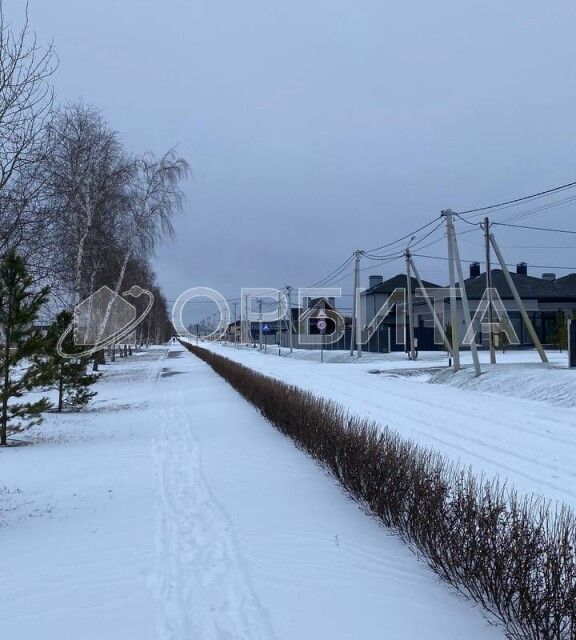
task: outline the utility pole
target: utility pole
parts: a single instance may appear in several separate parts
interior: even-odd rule
[[[451,220],[449,224],[449,229],[452,236],[452,245],[453,251],[461,293],[464,318],[466,326],[470,326],[472,322],[469,304],[460,257],[454,226]],[[481,375],[481,371],[475,338],[475,335],[470,345],[475,371],[475,376],[478,377]]]
[[[293,353],[293,344],[292,309],[291,298],[292,286],[288,285],[286,287],[287,292],[288,306],[288,325],[289,345],[290,353]]]
[[[237,302],[234,302],[234,346],[237,347]]]
[[[451,319],[453,358],[453,371],[456,372],[460,370],[460,345],[458,319],[457,300],[455,285],[454,260],[453,241],[451,230],[452,220],[452,211],[449,209],[442,212],[442,215],[446,218],[447,228],[448,250],[450,288],[450,303]]]
[[[407,293],[409,329],[409,352],[411,361],[416,359],[414,334],[413,311],[412,289],[411,266],[411,255],[408,247],[405,252],[407,285]]]
[[[358,309],[356,292],[360,285],[360,257],[363,251],[357,250],[354,252],[355,258],[355,275],[354,280],[353,303],[353,311],[350,344],[350,356],[354,355],[354,344],[357,340],[358,353],[358,357],[362,357],[360,353],[361,349],[360,341],[357,339]]]
[[[246,292],[244,295],[244,338],[247,344],[249,345],[251,341],[251,325],[249,317],[248,300],[248,295]]]
[[[259,345],[260,351],[262,348],[262,298],[258,299],[259,317]]]
[[[493,325],[492,327],[493,319],[492,288],[491,266],[490,247],[490,225],[489,218],[485,216],[484,221],[485,249],[486,273],[486,282],[488,306],[489,328],[489,334],[488,338],[489,342],[490,358],[491,365],[496,363],[496,352],[493,337]]]

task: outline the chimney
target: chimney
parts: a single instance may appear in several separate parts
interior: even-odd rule
[[[516,273],[520,275],[527,275],[527,271],[528,267],[526,262],[520,262],[519,264],[518,262],[516,269]]]
[[[542,279],[549,282],[555,282],[556,280],[556,274],[554,273],[549,272],[547,273],[543,273],[542,275]]]
[[[475,278],[479,276],[480,276],[480,263],[478,262],[474,262],[470,264],[469,273],[470,271],[470,278]]]
[[[375,287],[383,282],[383,276],[381,275],[370,275],[369,278],[369,288]]]
[[[335,308],[335,297],[328,297],[327,300],[328,304],[333,308]]]

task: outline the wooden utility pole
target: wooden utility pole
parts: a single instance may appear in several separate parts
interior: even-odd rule
[[[259,319],[259,345],[260,351],[262,348],[262,298],[258,299]]]
[[[459,252],[454,226],[452,220],[450,220],[449,227],[452,238],[452,244],[453,254],[456,266],[462,299],[463,313],[466,326],[470,326],[472,322],[469,304]],[[474,334],[470,347],[474,364],[476,377],[481,376],[481,371],[477,349]]]
[[[411,360],[416,360],[416,355],[414,333],[412,289],[411,264],[411,255],[409,249],[406,249],[405,253],[406,269],[406,281],[407,293],[408,311],[409,333],[409,339],[408,352]]]
[[[460,345],[458,320],[457,299],[455,285],[454,260],[453,240],[450,228],[452,224],[452,211],[449,209],[442,212],[442,215],[446,218],[447,228],[448,252],[449,268],[450,290],[450,301],[453,361],[453,371],[456,372],[460,370]]]
[[[493,326],[492,328],[493,318],[492,289],[490,243],[490,225],[489,218],[485,216],[484,220],[485,250],[486,274],[486,283],[488,307],[489,333],[488,340],[489,340],[490,360],[491,364],[496,364],[496,351],[493,338]]]
[[[350,344],[350,356],[354,355],[354,343],[357,341],[358,353],[358,357],[361,357],[360,350],[361,352],[361,346],[357,340],[357,329],[358,320],[357,318],[358,312],[357,297],[356,292],[360,285],[360,257],[362,252],[359,250],[354,251],[355,259],[355,271],[353,297],[353,311]]]
[[[288,327],[289,343],[289,347],[290,353],[293,353],[293,345],[292,308],[291,297],[292,287],[289,285],[286,286],[287,291],[288,307]]]
[[[245,309],[244,318],[244,339],[249,346],[252,340],[251,331],[251,323],[249,315],[249,309],[248,300],[249,296],[246,292],[244,295],[244,311]]]

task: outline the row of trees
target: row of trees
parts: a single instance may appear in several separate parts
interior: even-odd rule
[[[76,305],[106,284],[118,296],[135,284],[154,293],[154,307],[138,329],[139,342],[158,342],[168,339],[172,331],[166,301],[159,288],[150,261],[159,243],[174,236],[173,218],[183,207],[182,181],[188,175],[188,164],[171,149],[159,157],[150,152],[139,155],[127,152],[118,133],[111,128],[97,109],[84,103],[57,105],[50,81],[57,64],[54,48],[39,43],[25,14],[21,29],[7,23],[0,0],[0,259],[6,278],[10,269],[18,271],[22,287],[19,294],[35,303],[9,306],[16,291],[4,280],[0,303],[2,394],[2,429],[6,432],[9,422],[17,417],[10,410],[10,398],[37,383],[47,384],[50,376],[33,365],[28,373],[11,374],[24,357],[28,363],[47,360],[52,338]],[[53,323],[48,336],[32,336],[33,325]],[[20,419],[44,408],[23,405],[18,410]],[[13,313],[21,314],[19,330],[15,330]],[[130,299],[139,312],[140,299]]]

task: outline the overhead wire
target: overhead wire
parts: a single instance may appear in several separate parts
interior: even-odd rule
[[[510,206],[534,199],[540,198],[548,195],[572,188],[576,186],[576,180],[568,183],[532,194],[485,206],[459,211],[456,213],[463,215],[483,212]]]
[[[515,228],[548,232],[569,234],[576,235],[576,230],[558,229],[557,228],[539,227],[526,225],[522,225],[500,222],[494,222],[493,224],[496,226],[500,226],[504,227]]]

